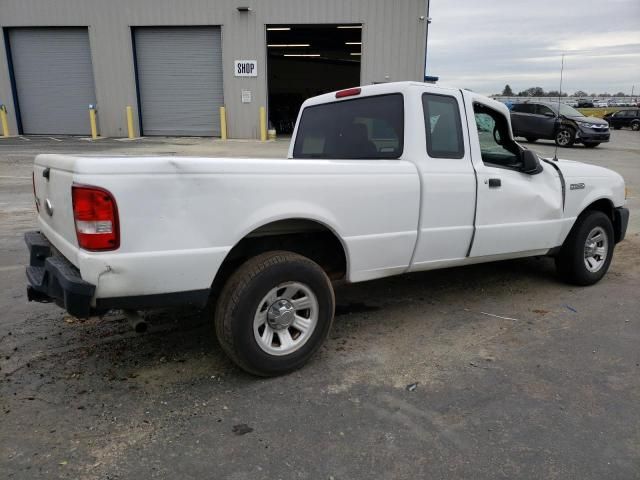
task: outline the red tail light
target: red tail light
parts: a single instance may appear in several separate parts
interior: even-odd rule
[[[359,95],[361,92],[361,88],[359,87],[355,87],[357,88],[352,88],[336,92],[336,98],[340,98]]]
[[[38,213],[39,213],[39,204],[38,199],[36,194],[35,179],[35,172],[32,172],[32,182],[34,198],[35,205]]]
[[[117,206],[112,194],[106,190],[98,187],[78,185],[72,185],[72,192],[73,210],[78,243],[81,248],[92,251],[105,251],[119,249],[120,241]]]

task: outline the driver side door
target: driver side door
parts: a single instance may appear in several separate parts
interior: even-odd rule
[[[508,121],[504,114],[488,105],[481,105],[477,99],[467,106],[467,111],[474,111],[474,117],[469,120],[472,149],[478,182],[475,233],[469,257],[478,257],[509,254],[547,250],[558,245],[562,227],[563,210],[561,185],[557,171],[548,164],[542,163],[542,172],[532,175],[522,172],[518,145],[513,141]]]
[[[548,138],[546,139],[554,138],[554,132],[557,121],[556,115],[547,105],[535,104],[536,132],[539,138]]]

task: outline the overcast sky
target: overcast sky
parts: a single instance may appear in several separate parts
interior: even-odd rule
[[[631,87],[635,85],[634,95],[640,92],[640,0],[431,0],[430,15],[433,20],[430,26],[428,44],[427,74],[439,76],[440,82],[486,94],[500,93],[507,83],[516,93],[529,87],[539,86],[547,90],[558,90],[561,55],[565,53],[565,61],[563,91],[570,93],[579,90],[596,93],[621,91],[631,94]]]

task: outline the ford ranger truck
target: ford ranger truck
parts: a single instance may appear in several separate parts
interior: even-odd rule
[[[126,312],[173,305],[213,306],[211,319],[223,350],[244,370],[260,376],[280,375],[303,366],[326,339],[334,317],[334,284],[364,281],[412,272],[532,256],[554,256],[560,277],[578,286],[597,283],[609,269],[615,245],[624,238],[629,217],[622,176],[608,169],[572,161],[543,159],[514,141],[506,106],[473,92],[421,83],[403,82],[358,87],[310,98],[301,106],[287,159],[47,155],[36,156],[33,176],[39,230],[25,234],[31,260],[27,271],[29,300],[55,302],[74,316],[85,317],[120,308]]]

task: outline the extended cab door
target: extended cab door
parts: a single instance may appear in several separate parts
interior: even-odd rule
[[[463,99],[460,90],[422,87],[414,90],[408,103],[413,107],[407,110],[407,115],[416,116],[406,120],[413,128],[408,137],[413,142],[411,151],[417,156],[413,159],[418,169],[422,189],[418,238],[411,268],[412,271],[433,268],[465,258],[471,245],[476,196],[476,181],[470,153],[468,136],[463,126],[465,115]]]
[[[542,162],[542,170],[536,174],[522,173],[521,148],[513,139],[509,126],[507,108],[472,94],[466,94],[465,99],[469,120],[472,155],[478,178],[478,192],[474,239],[470,254],[471,257],[493,256],[511,256],[515,253],[540,251],[540,253],[558,245],[562,227],[563,208],[562,201],[562,189],[558,172],[551,166]]]

